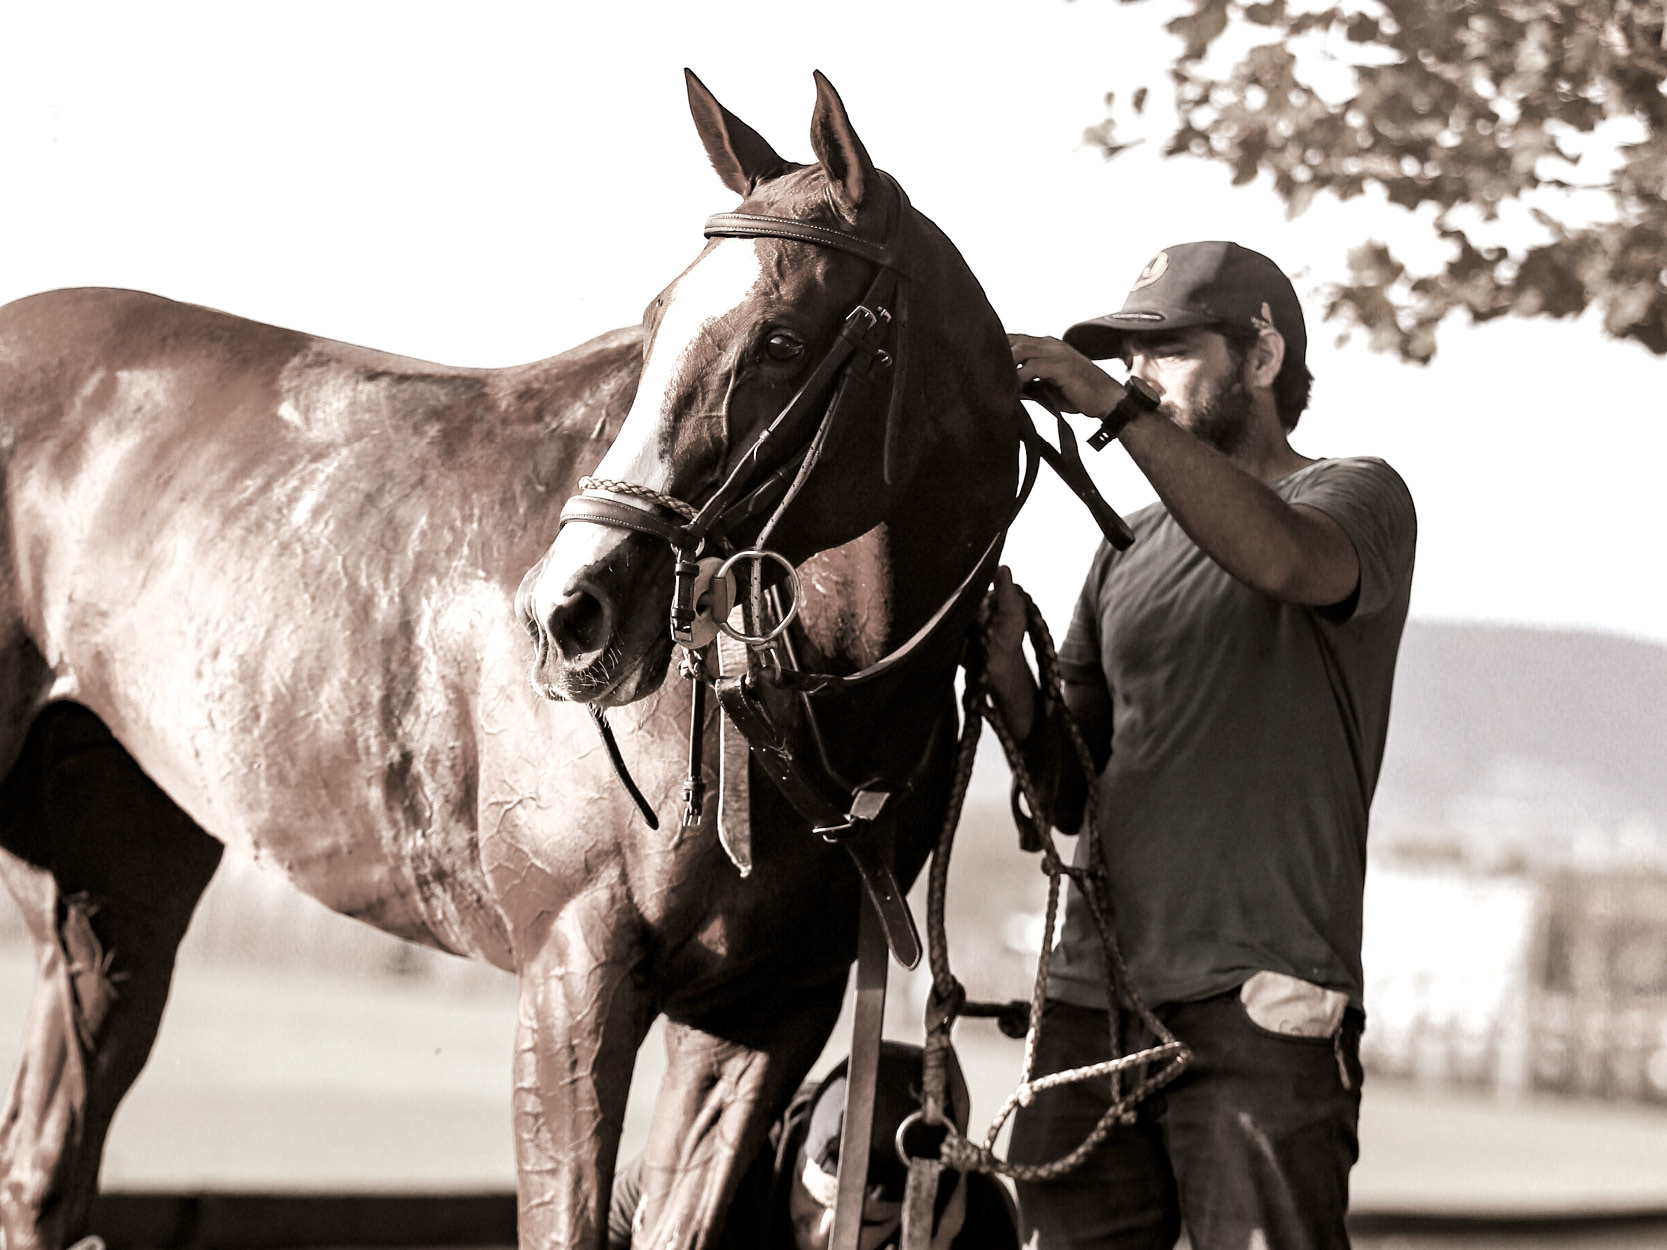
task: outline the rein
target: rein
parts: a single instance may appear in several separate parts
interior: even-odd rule
[[[928,924],[932,986],[925,1010],[922,1108],[899,1126],[895,1146],[908,1169],[900,1250],[928,1250],[933,1229],[933,1204],[942,1171],[997,1173],[1026,1182],[1052,1181],[1078,1168],[1118,1124],[1133,1124],[1138,1102],[1182,1074],[1193,1054],[1150,1010],[1131,980],[1113,928],[1108,875],[1098,825],[1098,781],[1092,758],[1064,704],[1057,654],[1040,612],[1026,595],[1027,630],[1037,665],[1041,704],[1033,733],[1047,733],[1076,756],[1087,784],[1082,832],[1089,862],[1080,868],[1065,865],[1054,842],[1047,792],[1028,771],[1025,750],[1014,738],[988,692],[984,662],[985,622],[980,620],[965,666],[962,732],[953,787],[929,873]],[[1041,868],[1050,881],[1031,1000],[1007,1003],[971,1002],[951,970],[945,920],[948,867],[984,720],[993,728],[1012,770],[1011,807],[1022,851],[1041,854]],[[1095,923],[1103,951],[1108,1022],[1107,1059],[1060,1072],[1034,1076],[1062,885],[1066,879],[1075,884]],[[1025,1041],[1019,1082],[993,1118],[981,1144],[958,1132],[946,1111],[946,1084],[953,1025],[962,1016],[996,1018],[1002,1034]],[[1056,1159],[1033,1164],[1016,1164],[995,1154],[996,1139],[1013,1112],[1045,1090],[1095,1078],[1108,1078],[1110,1099],[1104,1114],[1073,1149]],[[1124,1020],[1132,1015],[1147,1027],[1158,1044],[1124,1054]]]

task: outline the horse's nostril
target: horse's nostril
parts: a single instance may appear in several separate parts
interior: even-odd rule
[[[598,598],[586,591],[569,592],[552,611],[548,624],[549,632],[565,659],[572,660],[601,650],[606,639],[608,616],[605,606]]]

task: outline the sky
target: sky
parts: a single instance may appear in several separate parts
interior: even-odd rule
[[[1162,89],[1174,42],[1161,30],[1168,0],[1125,5],[1106,0],[851,0],[831,24],[822,5],[618,3],[4,5],[0,14],[0,302],[57,286],[133,287],[337,339],[454,365],[506,365],[541,358],[638,319],[644,305],[699,252],[703,217],[735,205],[708,166],[687,114],[685,65],[786,157],[808,161],[814,68],[833,80],[871,154],[959,246],[1009,330],[1045,334],[1119,306],[1131,280],[1156,249],[1192,238],[1233,238],[1279,260],[1308,302],[1315,397],[1292,442],[1307,455],[1380,454],[1409,481],[1421,518],[1413,617],[1594,629],[1667,643],[1667,597],[1658,588],[1656,541],[1667,430],[1658,396],[1667,362],[1605,339],[1589,322],[1449,323],[1433,366],[1411,367],[1336,341],[1311,294],[1342,275],[1344,252],[1390,219],[1372,206],[1318,207],[1291,222],[1265,185],[1232,188],[1222,166],[1160,157],[1151,142],[1109,162],[1082,140],[1109,90]],[[1071,496],[1046,482],[1013,530],[1006,559],[1061,633],[1098,534]],[[1127,513],[1151,500],[1152,491],[1115,445],[1091,465],[1108,500]]]

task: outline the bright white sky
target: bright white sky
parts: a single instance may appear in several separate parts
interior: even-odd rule
[[[1109,163],[1080,142],[1107,91],[1150,82],[1161,96],[1172,42],[1161,30],[1165,0],[1127,6],[1104,0],[850,0],[838,6],[735,3],[316,4],[7,5],[0,16],[0,300],[70,284],[135,287],[295,328],[449,364],[499,365],[539,358],[638,318],[643,304],[699,250],[702,218],[735,202],[709,171],[688,118],[681,71],[686,64],[787,157],[807,160],[813,67],[835,82],[872,154],[960,246],[1010,329],[1047,333],[1115,307],[1150,252],[1185,239],[1232,237],[1281,261],[1305,295],[1341,271],[1343,249],[1375,228],[1360,210],[1317,209],[1291,223],[1265,188],[1231,188],[1221,167],[1158,159],[1151,144]],[[1379,453],[1409,480],[1422,520],[1414,615],[1589,627],[1667,641],[1667,605],[1655,550],[1667,432],[1660,395],[1667,362],[1567,322],[1450,328],[1435,366],[1419,370],[1335,344],[1309,299],[1315,401],[1294,442],[1309,454]],[[1007,558],[1061,631],[1096,535],[1074,501],[1055,488],[1040,493],[1016,528]],[[1129,512],[1152,495],[1115,448],[1094,464],[1112,503]]]

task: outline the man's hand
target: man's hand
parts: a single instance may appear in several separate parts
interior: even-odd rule
[[[1020,386],[1038,380],[1050,384],[1062,397],[1066,411],[1079,412],[1094,418],[1104,418],[1124,396],[1125,388],[1090,359],[1056,338],[1008,335]]]
[[[1025,599],[1013,581],[1007,565],[997,569],[992,588],[992,608],[988,625],[986,672],[989,691],[1015,740],[1022,743],[1030,735],[1034,723],[1036,687],[1022,649],[1028,625]]]

